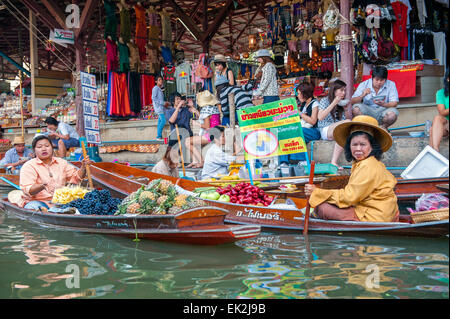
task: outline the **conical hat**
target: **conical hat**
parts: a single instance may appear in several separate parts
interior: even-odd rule
[[[378,121],[374,118],[370,116],[364,115],[360,115],[354,117],[351,122],[345,122],[339,125],[334,129],[333,134],[334,139],[340,146],[345,147],[346,141],[348,137],[354,132],[359,131],[365,132],[372,136],[377,140],[380,145],[383,152],[386,152],[392,145],[393,141],[391,136],[388,131],[378,125]]]

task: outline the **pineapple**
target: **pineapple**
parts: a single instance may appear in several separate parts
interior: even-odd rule
[[[146,199],[151,199],[149,200],[154,201],[156,200],[156,196],[153,192],[149,191],[143,191],[139,196],[139,202],[141,203]]]
[[[164,204],[168,198],[168,196],[164,195],[160,197],[157,200],[157,204],[160,206]]]
[[[163,195],[164,193],[166,196],[173,187],[174,190],[174,184],[171,182],[167,180],[161,180],[159,184],[159,189]]]
[[[172,207],[168,210],[168,214],[176,214],[184,210],[180,207],[174,206]]]
[[[181,208],[185,206],[187,204],[187,200],[188,196],[187,195],[179,194],[181,195],[177,195],[174,200],[174,205]]]
[[[130,204],[127,209],[127,213],[130,214],[138,214],[140,213],[140,209],[141,207],[139,203],[132,203],[134,204]]]

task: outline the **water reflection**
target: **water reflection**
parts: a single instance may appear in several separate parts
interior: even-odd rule
[[[259,237],[233,244],[210,247],[172,244],[142,240],[138,243],[126,238],[69,232],[46,228],[0,214],[0,298],[36,298],[59,299],[84,298],[448,298],[448,240],[373,237],[310,235],[306,238],[298,234],[286,233],[264,233]],[[80,284],[78,288],[69,288],[67,282],[73,279],[74,274],[66,269],[72,264],[79,268]],[[378,273],[377,281],[369,276]]]

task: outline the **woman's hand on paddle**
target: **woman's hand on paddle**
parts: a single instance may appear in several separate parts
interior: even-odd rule
[[[88,165],[90,165],[94,162],[91,160],[90,160],[89,156],[86,156],[86,157],[82,159],[81,163],[83,168],[84,168]]]
[[[316,187],[314,184],[305,184],[304,191],[306,196],[310,196],[313,191]]]

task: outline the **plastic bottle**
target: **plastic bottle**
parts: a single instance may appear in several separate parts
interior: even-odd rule
[[[431,125],[432,127],[432,122],[429,120],[427,120],[425,124],[425,134],[427,137],[430,135]]]

